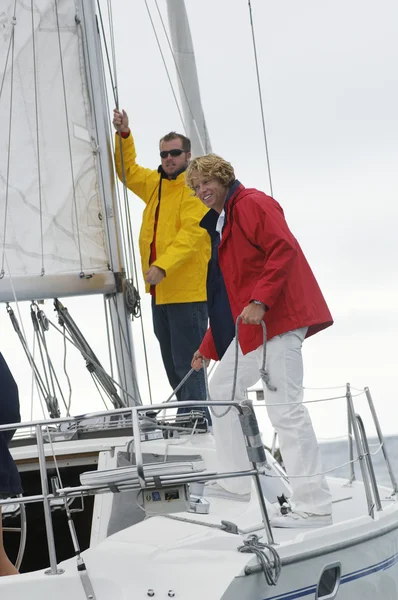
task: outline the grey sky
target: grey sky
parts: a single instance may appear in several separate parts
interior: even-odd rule
[[[275,198],[282,204],[290,227],[299,240],[318,279],[335,319],[335,326],[305,342],[305,382],[308,387],[344,384],[348,380],[356,386],[371,386],[385,431],[396,432],[396,333],[398,329],[397,235],[398,89],[398,5],[392,0],[277,0],[252,0],[266,117]],[[214,151],[231,161],[240,180],[247,186],[269,191],[247,4],[246,0],[186,0],[196,54],[203,104]],[[129,114],[140,163],[147,167],[158,167],[158,138],[169,130],[182,128],[143,1],[113,0],[120,101]],[[149,301],[145,297],[143,309],[155,401],[163,401],[170,393],[152,330]],[[345,411],[342,401],[337,405],[329,403],[313,410],[316,429],[321,437],[344,434]],[[102,300],[95,299],[96,312],[84,300],[65,303],[84,315],[85,332],[100,356],[106,356],[106,339],[97,332]],[[135,324],[138,369],[144,395],[146,387],[139,323]],[[154,0],[148,0],[175,83],[173,65],[156,13]],[[143,204],[131,195],[134,233],[137,241]],[[74,412],[94,405],[86,382],[81,389],[86,399]],[[7,346],[16,352],[15,333],[7,334]],[[19,363],[12,359],[15,370],[23,376]],[[165,16],[165,0],[157,0]],[[2,328],[7,317],[1,316]]]
[[[398,322],[398,287],[395,262],[398,255],[398,243],[395,230],[398,219],[397,197],[398,127],[397,35],[398,7],[393,1],[282,1],[252,0],[275,196],[284,208],[289,224],[302,245],[321,285],[336,322],[333,328],[309,340],[305,345],[306,385],[311,386],[340,385],[350,380],[355,386],[369,385],[373,390],[385,428],[389,431],[398,430],[390,413],[398,414],[394,406],[396,349],[395,338]],[[238,176],[245,185],[268,190],[264,148],[248,12],[247,0],[186,0],[198,67],[202,99],[213,149],[233,163]],[[130,116],[140,161],[147,166],[157,166],[157,141],[162,133],[181,126],[143,2],[136,2],[128,11],[128,25],[117,29],[120,99]],[[345,410],[329,404],[316,411],[316,427],[322,436],[332,429],[340,433]],[[154,1],[149,3],[171,71],[172,63],[158,22]],[[123,2],[116,2],[114,16],[117,25]],[[165,16],[165,2],[158,2]]]

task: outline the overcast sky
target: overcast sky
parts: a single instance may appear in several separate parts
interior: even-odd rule
[[[398,165],[398,6],[394,0],[252,0],[275,198],[282,204],[289,225],[298,239],[316,275],[335,320],[334,326],[304,342],[305,386],[310,387],[339,386],[350,380],[355,387],[370,386],[385,433],[398,433],[397,382],[398,283],[397,279]],[[243,185],[269,191],[247,0],[186,0],[196,55],[202,99],[213,150],[231,162]],[[113,0],[120,105],[128,111],[141,165],[156,168],[158,164],[158,139],[165,133],[182,127],[143,0]],[[156,341],[152,333],[150,306],[147,297],[142,303],[155,402],[163,401],[170,394]],[[344,435],[346,410],[342,400],[312,408],[316,431],[321,438]],[[96,298],[89,307],[85,301],[68,301],[78,322],[81,311],[85,333],[100,356],[106,356],[106,339],[98,334],[102,300]],[[1,321],[7,348],[22,391],[29,399],[29,384],[16,357],[17,343],[2,314]],[[143,396],[147,398],[140,326],[134,323],[138,370]],[[94,407],[94,393],[85,381],[80,389],[75,386],[73,395],[86,397],[73,409],[75,413]],[[137,239],[143,206],[139,199],[131,195],[134,234]],[[148,0],[171,71],[173,65],[152,0]],[[366,414],[364,401],[358,398],[357,412]],[[24,417],[29,417],[29,401],[24,399]],[[166,17],[165,0],[158,0],[161,10]],[[314,398],[321,393],[308,392],[307,398]],[[265,416],[262,425],[270,431]]]

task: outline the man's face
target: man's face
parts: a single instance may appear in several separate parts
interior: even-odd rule
[[[192,179],[196,196],[199,197],[206,207],[215,209],[217,212],[221,213],[223,209],[228,192],[228,188],[220,183],[218,180],[210,178],[196,171],[192,175]]]
[[[182,147],[183,141],[179,137],[170,141],[162,141],[160,146],[161,158],[161,163],[163,170],[167,176],[171,176],[187,168],[191,156],[190,152],[183,151]],[[174,156],[169,151],[180,151],[180,155]],[[168,153],[166,157],[161,156],[166,152]]]

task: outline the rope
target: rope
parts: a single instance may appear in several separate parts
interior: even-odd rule
[[[239,324],[241,320],[240,316],[236,319],[235,328],[235,360],[231,401],[235,403],[235,399],[237,380],[239,353]],[[270,391],[276,391],[276,389],[270,382],[269,374],[266,369],[266,326],[263,320],[261,322],[263,333],[263,356],[260,371],[261,378]],[[210,407],[212,415],[217,418],[221,418],[227,415],[233,406],[228,406],[221,414],[217,414],[214,407]],[[207,399],[211,402],[206,367],[204,367]]]
[[[185,123],[183,117],[174,88],[171,78],[163,52],[160,43],[156,30],[152,17],[151,12],[147,0],[144,0],[148,14],[152,27],[161,56],[163,63],[172,92],[177,108],[183,127],[185,135],[187,133]]]
[[[60,27],[59,23],[58,0],[55,0],[55,10],[58,38],[58,44],[60,57],[60,61],[62,81],[65,113],[67,134],[68,138],[69,159],[72,183],[72,188],[73,200],[76,223],[77,240],[78,246],[80,265],[81,272],[79,276],[84,277],[82,257],[80,235],[79,221],[75,185],[75,177],[74,172],[70,130],[68,105],[66,91],[66,87],[62,49]]]
[[[261,566],[266,581],[269,586],[276,586],[280,575],[282,566],[280,557],[275,548],[268,544],[260,542],[258,535],[252,534],[244,542],[242,546],[238,547],[238,551],[242,553],[252,553],[256,555],[259,563]]]
[[[123,148],[122,138],[119,131],[119,136],[122,176],[124,207],[124,211],[126,216],[125,224],[121,218],[121,228],[123,243],[124,256],[126,260],[127,274],[125,281],[125,300],[128,310],[132,309],[132,315],[137,318],[142,316],[136,254],[133,240],[132,223],[126,180],[126,175]],[[113,65],[113,76],[109,57],[109,53],[103,23],[101,7],[98,2],[98,8],[102,25],[103,42],[108,59],[108,67],[113,89],[113,92],[116,108],[119,109],[118,86],[116,60],[115,40],[112,13],[111,2],[108,0],[108,15],[110,32],[111,48],[111,53]],[[152,405],[153,401],[150,377],[147,346],[143,322],[141,318],[141,332],[143,343],[144,356],[150,402]],[[117,198],[119,209],[119,213],[122,214],[122,204],[118,185],[116,185]],[[110,134],[111,143],[113,151],[115,150],[113,138]],[[108,98],[106,95],[106,102],[109,113],[109,107]],[[136,290],[134,286],[133,274],[136,282]],[[133,285],[133,293],[129,290]],[[120,323],[120,316],[118,312],[118,319]]]
[[[34,81],[35,114],[36,128],[36,145],[37,159],[38,181],[39,206],[40,216],[40,238],[42,259],[41,276],[44,276],[45,272],[44,263],[44,247],[43,224],[42,201],[41,176],[40,144],[39,137],[39,123],[38,100],[38,89],[37,76],[36,55],[35,29],[34,18],[34,13],[33,0],[31,0],[31,11],[32,33],[32,44],[33,48],[32,57],[33,61]]]
[[[273,196],[273,190],[271,172],[270,159],[268,145],[266,128],[262,95],[259,69],[257,51],[253,17],[252,11],[251,0],[248,0],[249,13],[250,19],[253,47],[255,62],[257,81],[258,90],[262,120],[262,124],[264,140],[266,156],[267,168],[269,181],[270,191],[271,196]]]
[[[141,315],[141,311],[140,296],[131,279],[126,279],[124,289],[124,298],[126,307],[129,313],[135,318],[139,318]]]
[[[122,171],[123,175],[124,207],[125,219],[120,218],[120,226],[124,255],[126,272],[121,273],[126,282],[130,280],[133,272],[137,283],[137,294],[139,297],[137,265],[131,225],[132,220],[130,213],[125,174],[123,153],[121,148]],[[110,33],[112,48],[112,57],[114,73],[112,75],[112,70],[108,47],[100,4],[97,2],[98,10],[100,16],[102,35],[102,40],[108,59],[108,68],[113,90],[113,94],[117,109],[119,105],[117,90],[117,81],[116,58],[112,14],[111,8],[108,2],[108,11],[110,26]],[[120,345],[124,342],[129,351],[129,345],[121,334],[121,317],[118,305],[114,302],[114,308],[116,312],[119,326],[119,341],[117,338],[117,332],[112,321],[112,335],[115,346],[118,341]],[[149,396],[152,404],[152,395],[149,374],[145,334],[142,321],[141,326],[148,382]],[[116,195],[119,214],[123,214],[121,197],[118,185],[116,185]],[[109,138],[111,143],[112,151],[115,151],[113,136],[109,128]],[[110,111],[108,95],[105,95],[106,106],[109,114]],[[108,318],[107,319],[107,328],[108,344],[110,337],[110,330]],[[123,362],[124,380],[125,388],[126,386],[126,369]],[[106,72],[102,62],[102,70],[104,81],[106,80]],[[113,360],[110,352],[110,363],[113,371]],[[136,306],[135,313],[141,312],[140,308]],[[91,72],[90,72],[91,89],[92,89]],[[133,263],[131,263],[131,257],[133,257]],[[126,244],[126,234],[128,239]],[[122,144],[121,137],[119,142]]]

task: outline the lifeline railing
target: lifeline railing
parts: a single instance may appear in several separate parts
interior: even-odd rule
[[[355,410],[350,382],[345,385],[346,394],[338,397],[341,399],[346,398],[347,406],[348,440],[348,449],[350,474],[348,484],[351,485],[356,479],[355,473],[354,442],[357,450],[357,459],[359,462],[368,508],[369,515],[374,519],[374,507],[378,511],[382,510],[380,496],[367,434],[362,418]],[[381,448],[392,485],[392,496],[397,496],[398,492],[398,484],[391,463],[377,414],[369,388],[365,387],[362,393],[365,394],[376,431]],[[271,455],[275,457],[277,440],[277,434],[274,430],[271,449]],[[327,401],[332,399],[337,400],[338,398],[317,399],[315,402]],[[249,390],[253,392],[262,394],[262,390]],[[304,404],[311,403],[312,401],[302,403]]]
[[[47,436],[50,435],[47,427],[68,423],[110,415],[110,411],[104,411],[75,417],[67,417],[55,419],[9,424],[0,426],[0,431],[34,428],[36,434],[36,438],[42,494],[27,496],[15,499],[0,500],[0,506],[18,503],[22,505],[38,502],[43,503],[50,568],[46,573],[54,575],[63,573],[62,569],[58,569],[51,511],[51,501],[55,499],[64,498],[67,509],[67,498],[110,492],[110,488],[106,485],[90,486],[81,486],[57,489],[54,493],[50,493],[47,476],[43,429],[47,430]],[[200,482],[238,477],[253,476],[261,509],[262,521],[269,543],[273,545],[274,541],[261,485],[260,475],[264,472],[266,457],[260,434],[256,417],[250,402],[245,401],[240,404],[230,401],[192,401],[167,403],[167,409],[187,408],[196,406],[221,407],[230,407],[238,412],[252,468],[246,471],[238,471],[219,473],[199,472],[199,473],[175,476],[167,481],[172,485],[180,483]],[[131,415],[136,458],[137,475],[141,489],[154,487],[155,483],[146,481],[141,442],[139,413],[147,411],[148,406],[137,406],[113,410],[111,415]],[[72,520],[68,514],[69,527],[76,555],[78,559],[79,574],[83,578],[85,570],[79,567],[80,551],[77,535]],[[123,484],[116,486],[122,490],[131,489],[133,484]],[[150,406],[152,410],[164,409],[164,404]],[[50,441],[51,448],[48,454],[57,460]]]
[[[58,574],[63,572],[57,566],[54,535],[51,512],[51,500],[63,498],[67,504],[67,498],[111,492],[108,485],[88,486],[83,485],[72,488],[59,489],[51,494],[49,490],[46,467],[46,454],[44,444],[44,429],[50,440],[51,449],[48,455],[56,457],[53,451],[49,426],[78,422],[94,418],[128,415],[131,419],[134,438],[138,479],[141,489],[155,485],[146,480],[142,453],[139,414],[148,410],[147,406],[137,406],[70,417],[4,425],[0,426],[0,431],[34,428],[36,435],[42,494],[4,500],[0,500],[0,506],[17,503],[23,506],[30,503],[43,502],[50,565],[49,574]],[[200,482],[235,477],[250,476],[254,477],[262,515],[262,521],[269,543],[274,544],[273,536],[261,487],[260,475],[265,473],[266,458],[258,428],[257,420],[250,402],[245,401],[240,404],[231,401],[215,402],[211,401],[183,402],[167,403],[167,410],[186,407],[225,406],[238,411],[248,450],[249,458],[253,468],[249,470],[221,473],[199,473],[175,476],[167,481],[172,485],[179,483]],[[362,420],[355,410],[350,384],[346,385],[346,393],[349,435],[349,447],[351,471],[351,482],[355,480],[354,461],[354,442],[356,446],[368,507],[369,516],[375,518],[374,508],[380,511],[382,507],[366,432]],[[393,496],[397,494],[397,483],[391,465],[383,436],[369,389],[364,388],[375,425],[392,484]],[[79,564],[80,556],[79,544],[72,520],[69,519],[70,532]],[[133,489],[130,484],[122,484],[117,487],[121,490]],[[150,406],[152,410],[165,409],[164,404]],[[79,568],[79,575],[83,578],[84,569]]]
[[[368,507],[369,515],[374,518],[374,506],[378,511],[382,510],[381,502],[376,478],[373,465],[372,456],[370,452],[367,434],[361,417],[355,411],[351,390],[351,386],[347,382],[346,387],[349,449],[350,465],[350,477],[349,484],[355,480],[355,473],[353,456],[354,454],[354,441],[355,441]],[[397,483],[391,464],[383,435],[375,408],[369,388],[364,388],[365,393],[381,447],[390,478],[393,490],[393,495],[396,495],[398,490]]]

